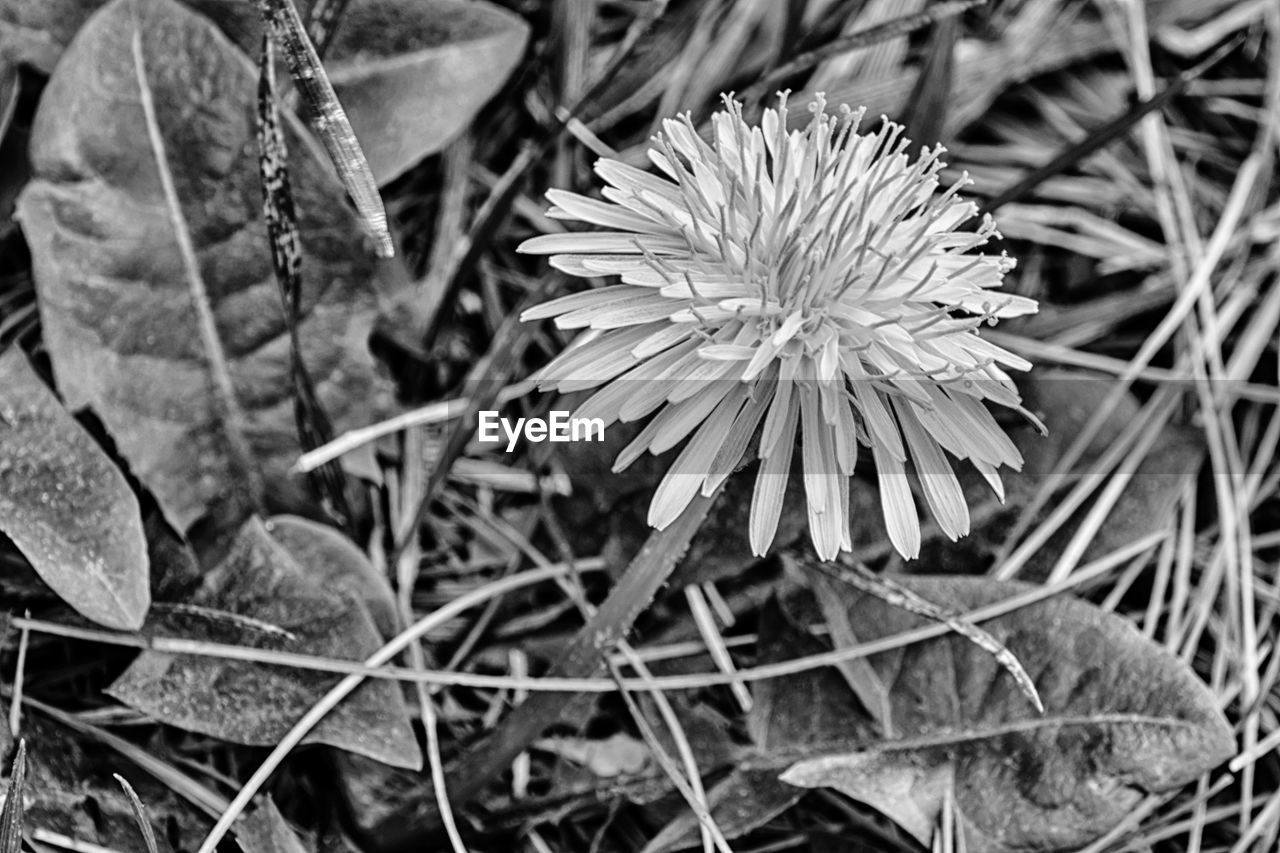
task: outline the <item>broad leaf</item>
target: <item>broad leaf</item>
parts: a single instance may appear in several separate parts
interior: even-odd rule
[[[334,38],[327,64],[330,76],[379,185],[392,180],[426,156],[437,152],[466,128],[478,111],[500,88],[522,58],[530,29],[520,18],[494,4],[480,0],[354,0]]]
[[[877,807],[926,845],[938,818],[946,790],[951,787],[971,847],[987,851],[1048,851],[1086,845],[1120,821],[1149,792],[1162,792],[1187,784],[1234,753],[1234,739],[1213,695],[1188,669],[1122,619],[1073,598],[1059,596],[980,624],[1015,654],[1034,679],[1047,713],[1037,716],[1010,677],[989,654],[962,637],[946,636],[872,657],[873,666],[888,685],[898,739],[860,744],[856,750],[830,751],[794,764],[782,778],[803,787],[828,786]],[[1025,584],[927,576],[900,578],[900,582],[925,598],[963,611],[982,606],[1032,588]],[[849,590],[849,610],[864,641],[924,626],[925,622],[874,597]],[[829,732],[837,743],[852,728],[847,724]]]
[[[242,627],[229,618],[199,618],[198,612],[182,611],[183,636],[192,639],[282,650],[344,660],[364,660],[383,644],[365,605],[346,591],[350,584],[336,579],[343,570],[345,555],[314,546],[305,567],[255,518],[244,524],[230,554],[210,574],[192,604],[241,617]],[[274,745],[339,679],[323,672],[202,657],[143,652],[107,692],[161,722],[233,742],[259,746]],[[322,743],[354,752],[393,766],[419,769],[421,756],[398,684],[371,679],[340,705],[309,734],[306,742]],[[262,622],[280,629],[263,631]]]
[[[277,516],[268,520],[266,526],[272,538],[284,547],[304,571],[313,584],[330,591],[345,593],[363,603],[379,632],[384,638],[389,639],[398,632],[395,600],[387,579],[375,569],[363,552],[349,539],[333,528],[296,516]]]
[[[140,479],[158,498],[167,517],[181,532],[209,512],[223,525],[238,520],[264,502],[289,505],[303,501],[300,482],[283,474],[297,453],[286,329],[262,218],[254,132],[256,72],[248,58],[206,19],[171,0],[114,0],[92,16],[65,52],[43,96],[32,133],[35,178],[19,200],[19,216],[31,248],[45,338],[63,394],[71,408],[91,407],[102,419]],[[321,153],[293,116],[284,121],[304,255],[300,335],[320,401],[341,431],[390,406],[390,384],[380,379],[366,344],[383,294],[371,250]]]
[[[35,373],[20,350],[12,348],[0,356],[0,529],[16,544],[43,580],[60,596],[85,617],[109,627],[132,631],[141,625],[150,603],[147,547],[138,503],[122,474]]]

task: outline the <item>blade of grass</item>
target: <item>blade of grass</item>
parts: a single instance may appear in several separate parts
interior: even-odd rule
[[[259,64],[259,81],[257,97],[257,132],[264,217],[270,242],[274,273],[279,288],[290,345],[291,378],[293,382],[295,423],[301,447],[306,452],[332,441],[332,426],[316,394],[313,382],[304,362],[298,329],[302,288],[302,251],[298,233],[295,205],[288,169],[288,153],[281,126],[277,101],[273,42],[268,34],[264,32]],[[352,518],[347,497],[346,478],[341,464],[335,461],[320,467],[307,475],[309,482],[329,514],[345,526]]]
[[[387,258],[393,257],[395,252],[385,209],[371,170],[319,57],[315,46],[308,35],[293,0],[258,0],[258,7],[273,36],[281,46],[292,77],[312,120],[313,125],[374,244],[378,255]]]
[[[133,788],[124,777],[118,774],[112,774],[121,786],[130,804],[135,819],[143,836],[144,843],[148,853],[159,853],[153,827],[146,813],[145,808]]]
[[[24,791],[26,772],[26,749],[25,740],[19,740],[17,750],[11,766],[10,779],[3,808],[0,812],[0,853],[21,853],[24,806]]]
[[[900,584],[871,572],[863,566],[856,566],[851,569],[834,564],[813,562],[806,567],[834,580],[875,596],[895,607],[941,623],[992,655],[1010,675],[1019,689],[1041,715],[1045,709],[1032,679],[1012,652],[990,634],[958,614],[931,602]]]

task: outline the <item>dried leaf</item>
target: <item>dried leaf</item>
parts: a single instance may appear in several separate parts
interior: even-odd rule
[[[295,558],[256,518],[246,522],[227,558],[206,577],[205,588],[192,604],[270,623],[288,634],[245,629],[237,641],[247,646],[272,648],[345,660],[363,660],[383,644],[364,604],[345,592],[348,582],[333,580],[343,573],[341,554],[335,561],[323,546]],[[338,677],[320,672],[201,657],[144,652],[108,690],[112,696],[167,724],[237,743],[259,746],[275,745],[297,720],[331,688]],[[422,758],[399,686],[383,680],[370,680],[315,728],[305,742],[322,743],[364,755],[389,765],[418,770]],[[187,639],[236,643],[225,635],[233,621],[188,620]]]
[[[830,752],[793,764],[782,779],[804,787],[830,786],[878,808],[927,845],[947,791],[951,787],[969,844],[986,851],[1051,850],[1086,845],[1116,824],[1149,792],[1161,792],[1185,785],[1234,753],[1234,737],[1212,694],[1188,669],[1122,619],[1076,599],[1057,597],[984,622],[981,626],[1012,651],[1032,674],[1047,711],[1042,718],[1033,712],[1012,679],[991,656],[962,637],[950,635],[870,658],[890,687],[896,729],[904,734],[899,740],[863,743],[857,751]],[[933,576],[898,579],[901,584],[928,599],[971,610],[1028,589],[1025,584]],[[852,593],[848,604],[865,639],[871,640],[922,626],[926,621],[864,593]]]
[[[122,474],[38,377],[21,351],[13,347],[0,356],[0,527],[22,552],[39,575],[60,596],[85,617],[109,627],[132,631],[141,625],[150,603],[147,548],[138,503]]]
[[[45,338],[63,394],[71,408],[92,407],[110,430],[133,470],[156,495],[170,522],[181,531],[209,512],[222,524],[239,520],[259,502],[252,484],[261,478],[272,505],[305,502],[299,483],[283,474],[297,454],[287,337],[262,220],[254,134],[255,69],[209,21],[170,0],[114,0],[92,17],[63,57],[43,96],[31,138],[36,178],[19,200],[19,215],[31,249]],[[374,257],[324,158],[294,117],[284,121],[308,271],[301,303],[300,335],[319,398],[341,431],[390,406],[390,386],[379,378],[366,344],[381,298]]]
[[[355,0],[348,8],[334,38],[327,67],[335,89],[344,106],[379,185],[387,183],[424,158],[439,151],[464,130],[484,104],[497,93],[522,58],[530,30],[522,19],[494,4],[475,0],[420,0],[414,4],[398,0]]]

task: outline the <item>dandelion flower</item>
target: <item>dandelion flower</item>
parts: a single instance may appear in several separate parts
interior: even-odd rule
[[[978,209],[958,195],[968,177],[939,192],[940,146],[910,159],[901,126],[885,121],[876,133],[859,133],[862,111],[828,112],[820,97],[804,130],[787,132],[786,96],[752,127],[732,98],[712,117],[712,141],[701,140],[688,117],[665,121],[648,154],[660,176],[605,158],[596,164],[604,201],[554,189],[548,192],[553,218],[576,220],[606,229],[539,236],[522,243],[519,251],[551,255],[551,266],[576,277],[618,276],[621,282],[555,299],[523,313],[525,321],[554,317],[559,328],[589,331],[535,375],[540,387],[567,392],[598,389],[574,414],[614,424],[654,416],[615,462],[617,472],[646,452],[659,454],[686,442],[653,496],[647,521],[659,530],[674,521],[698,493],[710,496],[753,450],[760,460],[750,512],[750,546],[757,555],[765,553],[775,534],[797,443],[813,544],[823,560],[850,548],[849,488],[860,445],[871,448],[889,540],[905,558],[919,554],[920,529],[909,469],[941,530],[953,540],[969,532],[968,506],[948,456],[971,462],[1002,498],[1000,466],[1021,467],[1021,455],[985,407],[985,400],[1020,410],[1020,397],[1004,368],[1026,370],[1030,364],[979,336],[980,325],[1037,311],[1034,300],[996,291],[1013,260],[971,251],[999,234],[988,216],[974,230],[958,230]]]

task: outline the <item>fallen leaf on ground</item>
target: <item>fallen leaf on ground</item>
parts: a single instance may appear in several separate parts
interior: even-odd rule
[[[198,610],[182,609],[171,617],[186,639],[238,644],[350,661],[367,659],[383,643],[363,602],[344,591],[345,584],[323,580],[337,576],[333,568],[307,570],[255,518],[244,524],[230,554],[206,576],[204,587],[191,604],[227,613],[230,618],[202,617]],[[273,746],[339,679],[330,673],[199,656],[175,655],[145,651],[107,691],[110,695],[162,722],[232,742],[256,746]],[[368,681],[320,722],[304,742],[321,743],[363,755],[386,764],[415,770],[421,767],[421,754],[398,683],[375,679]],[[312,551],[311,562],[329,559],[322,549]],[[262,630],[261,622],[278,630]]]
[[[15,347],[0,355],[0,529],[13,541],[43,580],[66,602],[87,618],[111,628],[131,631],[140,627],[150,604],[148,558],[139,505],[124,476],[40,379],[20,350]]]
[[[889,689],[898,739],[862,744],[857,750],[831,751],[794,763],[781,778],[802,787],[833,787],[882,811],[927,846],[949,787],[953,792],[968,843],[986,851],[1047,851],[1084,846],[1112,828],[1149,793],[1173,790],[1194,780],[1234,753],[1234,737],[1210,690],[1187,668],[1121,618],[1074,598],[1058,597],[979,623],[1015,654],[1033,678],[1047,712],[1038,717],[1011,678],[992,657],[965,638],[949,635],[870,657]],[[898,580],[923,597],[964,611],[1031,590],[1030,585],[984,579],[918,576]],[[926,621],[866,594],[850,590],[849,607],[864,642],[924,626]],[[848,724],[832,730],[832,741],[843,737]]]

